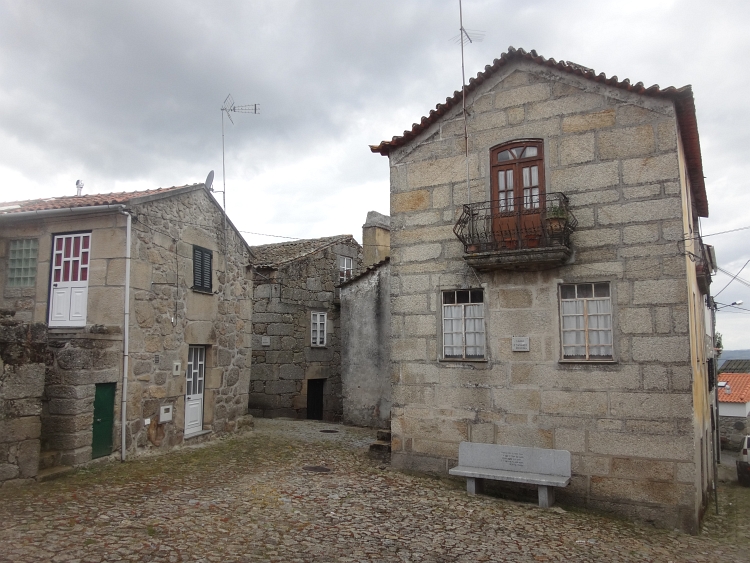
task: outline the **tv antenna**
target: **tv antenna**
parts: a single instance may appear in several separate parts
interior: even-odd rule
[[[469,31],[463,26],[462,7],[462,0],[459,0],[460,33],[457,38],[461,46],[462,91],[462,95],[463,99],[462,104],[464,123],[465,153],[467,194],[467,203],[471,203],[470,184],[468,134],[466,102],[466,85],[465,72],[464,45],[467,41],[470,43],[481,42],[484,37],[484,32],[472,30],[470,36]]]
[[[230,113],[244,113],[259,114],[259,104],[252,104],[236,106],[234,100],[230,93],[226,98],[221,108],[222,126],[222,174],[223,188],[222,192],[223,198],[225,245],[227,242],[226,237],[227,221],[226,198],[225,163],[225,146],[224,123],[224,116],[225,114],[232,124],[234,123]]]

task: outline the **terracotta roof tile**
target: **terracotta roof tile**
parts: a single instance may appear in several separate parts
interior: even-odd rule
[[[23,212],[86,207],[105,205],[111,205],[124,204],[133,199],[180,189],[187,186],[178,186],[174,187],[130,192],[122,192],[103,194],[88,194],[80,196],[67,196],[0,203],[0,215],[4,215]]]
[[[336,243],[354,239],[350,234],[312,239],[302,239],[294,241],[280,243],[252,246],[250,248],[255,258],[252,264],[256,267],[266,267],[275,268],[285,263],[290,262],[323,249]]]
[[[671,86],[661,89],[659,85],[645,86],[641,81],[633,85],[628,78],[621,81],[615,75],[609,78],[603,73],[596,74],[594,70],[569,61],[557,61],[540,56],[533,50],[529,52],[511,47],[497,59],[474,78],[470,79],[466,87],[466,94],[471,93],[490,77],[511,62],[517,60],[524,60],[579,76],[592,81],[646,96],[666,98],[674,101],[681,135],[685,149],[686,162],[692,190],[700,216],[708,217],[708,205],[703,174],[702,162],[693,94],[691,85],[677,88]],[[403,135],[394,137],[389,141],[383,141],[379,144],[370,146],[372,152],[388,155],[390,151],[407,143],[416,137],[453,108],[462,104],[462,91],[455,91],[444,103],[440,103],[409,130],[404,131]]]
[[[718,382],[726,382],[727,385],[723,387],[718,387],[718,398],[719,402],[728,403],[746,403],[750,402],[750,373],[723,373],[718,376]],[[726,393],[726,386],[730,388],[731,393]]]

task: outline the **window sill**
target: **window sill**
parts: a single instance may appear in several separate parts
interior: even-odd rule
[[[583,360],[565,359],[563,360],[558,360],[559,364],[616,364],[619,362],[613,359],[609,360]]]
[[[476,359],[452,358],[439,358],[438,361],[440,363],[488,363],[490,359],[486,358]]]
[[[193,287],[191,288],[190,288],[193,292],[206,295],[215,295],[212,291]]]

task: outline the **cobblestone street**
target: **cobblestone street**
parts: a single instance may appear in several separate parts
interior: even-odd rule
[[[507,561],[628,562],[731,562],[750,561],[750,489],[724,483],[720,490],[720,517],[714,515],[713,501],[702,534],[696,537],[558,507],[544,511],[533,505],[484,496],[467,497],[463,482],[397,473],[368,458],[365,453],[376,432],[324,423],[258,419],[254,432],[161,456],[99,465],[47,483],[0,490],[0,562],[194,561],[353,562],[366,561],[443,562]],[[304,466],[326,466],[329,474],[303,470]]]

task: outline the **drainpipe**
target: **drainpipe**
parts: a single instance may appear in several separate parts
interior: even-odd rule
[[[127,391],[129,360],[129,304],[130,282],[131,256],[131,227],[132,217],[129,212],[122,210],[120,212],[127,216],[126,237],[125,268],[125,277],[124,318],[123,343],[123,373],[121,399],[121,461],[126,461],[126,433],[127,411]]]

